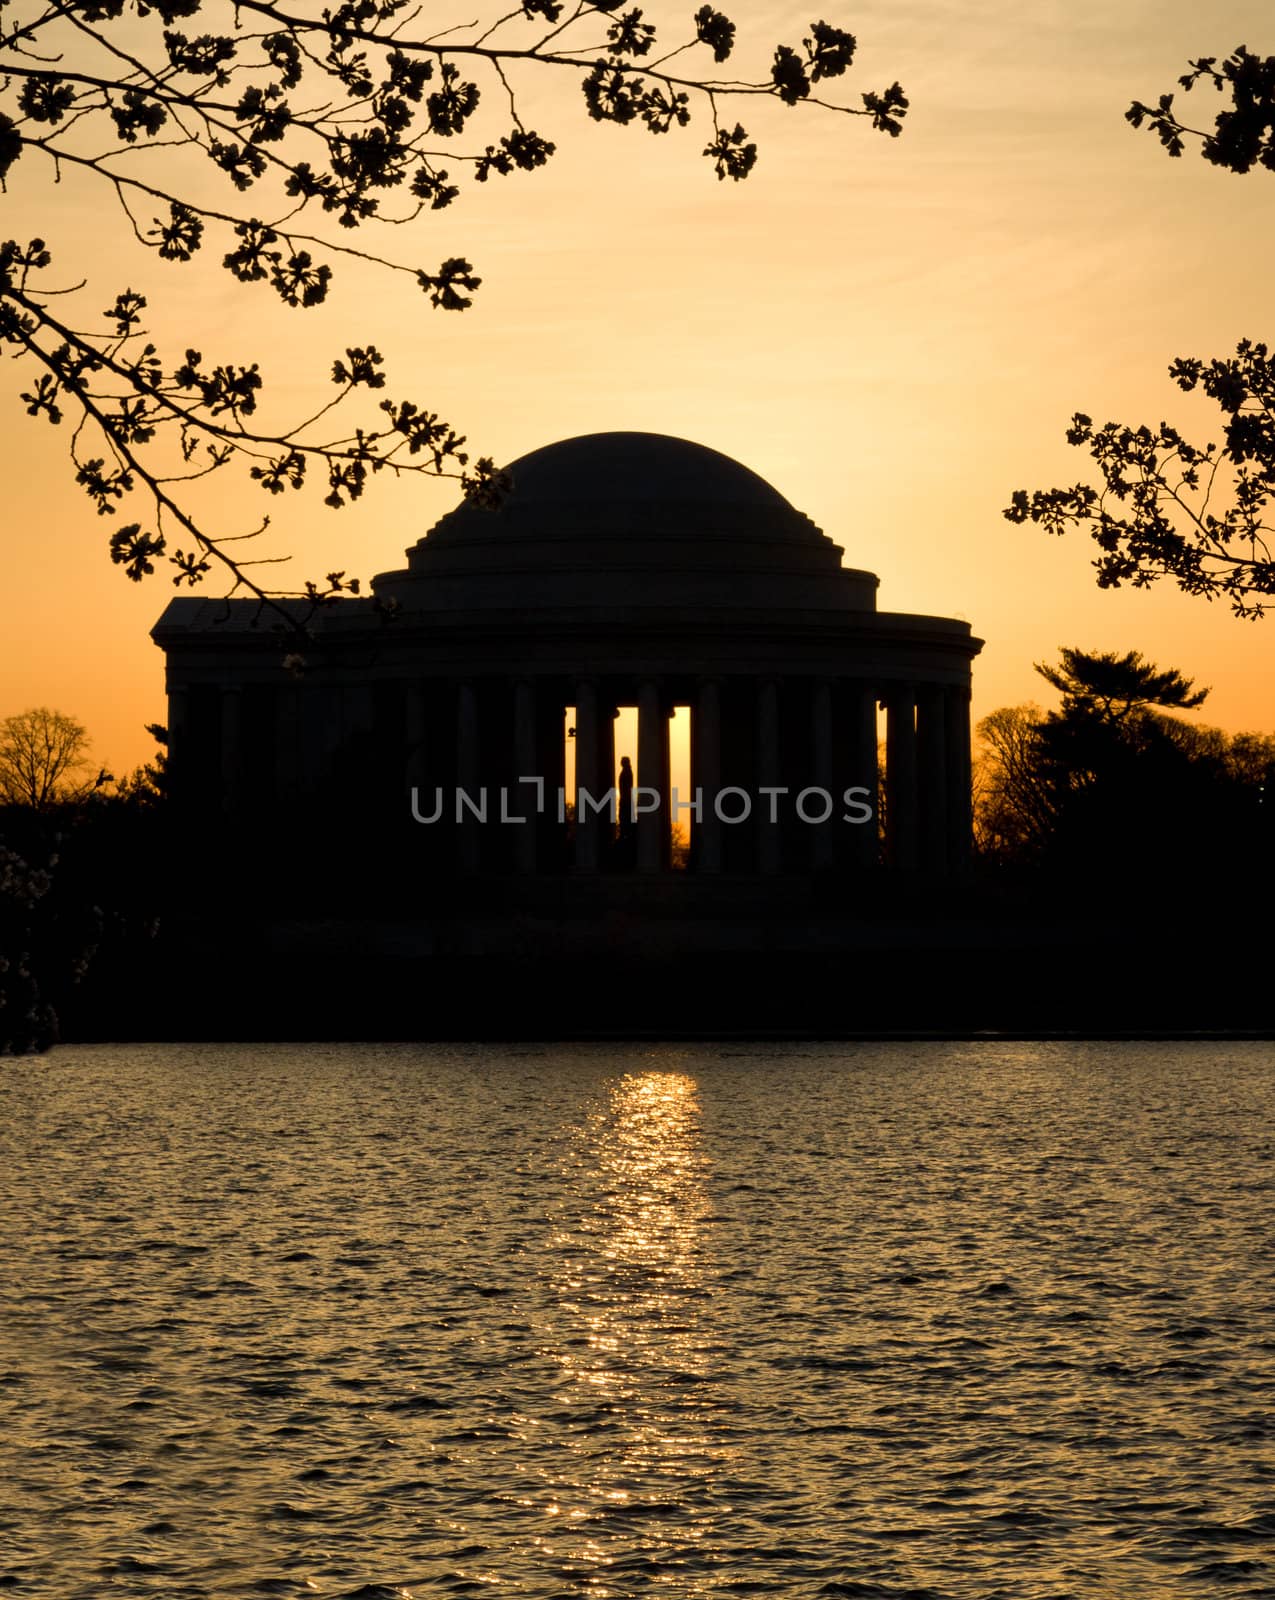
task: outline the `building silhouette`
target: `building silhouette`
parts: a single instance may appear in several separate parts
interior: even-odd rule
[[[178,811],[213,838],[256,841],[259,859],[332,862],[344,841],[372,844],[406,881],[666,878],[673,820],[668,719],[676,706],[690,711],[690,795],[680,794],[677,820],[690,823],[689,874],[698,879],[960,877],[971,852],[969,673],[981,643],[960,620],[878,610],[876,576],[841,565],[842,550],[763,479],[728,457],[689,441],[645,433],[598,433],[554,443],[512,463],[510,491],[496,510],[463,501],[407,552],[407,566],[375,577],[370,597],[341,597],[313,613],[302,644],[253,600],[174,599],[152,631],[166,657],[172,787]],[[618,707],[636,707],[638,816],[631,833],[616,827],[614,726]],[[878,711],[884,707],[884,772],[878,770]],[[574,751],[575,784],[566,785],[568,748]]]

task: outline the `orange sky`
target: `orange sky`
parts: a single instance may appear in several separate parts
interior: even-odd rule
[[[44,234],[70,282],[89,278],[86,311],[104,307],[125,284],[148,292],[161,344],[177,353],[191,343],[216,360],[260,361],[283,416],[324,398],[332,359],[350,344],[376,343],[390,361],[390,392],[427,402],[497,460],[592,429],[645,429],[683,435],[727,452],[759,471],[846,548],[846,562],[880,573],[882,607],[963,616],[988,643],[975,668],[975,713],[1051,694],[1031,668],[1062,645],[1141,651],[1214,687],[1201,718],[1235,730],[1275,728],[1275,619],[1252,625],[1170,590],[1102,592],[1093,585],[1089,540],[1012,527],[999,515],[1012,491],[1077,479],[1087,459],[1062,441],[1072,411],[1136,422],[1169,418],[1212,438],[1208,409],[1180,394],[1165,375],[1175,354],[1224,355],[1241,336],[1269,337],[1274,184],[1265,172],[1237,178],[1190,158],[1176,163],[1122,121],[1127,103],[1168,90],[1191,56],[1275,48],[1267,4],[1149,0],[870,0],[822,14],[860,37],[859,63],[842,85],[848,99],[899,78],[913,101],[902,138],[890,141],[853,119],[751,103],[737,109],[762,149],[748,182],[720,185],[701,156],[703,125],[664,138],[589,122],[576,91],[526,78],[523,119],[560,147],[548,168],[470,188],[452,208],[379,242],[422,264],[464,253],[485,281],[464,315],[433,312],[410,283],[346,272],[326,307],[289,313],[264,286],[238,286],[210,256],[183,267],[156,262],[126,237],[111,203],[70,178],[54,191],[33,159],[20,161],[0,202],[4,236]],[[173,590],[163,574],[135,586],[106,557],[107,526],[69,480],[65,433],[24,415],[25,368],[7,363],[0,391],[0,453],[6,545],[0,715],[47,703],[87,723],[99,757],[120,770],[149,754],[143,723],[163,719],[162,658],[146,635]],[[376,481],[362,506],[334,515],[316,494],[275,503],[274,551],[294,553],[297,579],[338,567],[366,576],[400,564],[402,553],[456,498],[450,484]],[[801,35],[812,13],[786,3],[727,8],[758,48]],[[261,514],[264,498],[244,488],[221,502],[236,531]],[[1199,90],[1183,104],[1204,119],[1214,102]]]

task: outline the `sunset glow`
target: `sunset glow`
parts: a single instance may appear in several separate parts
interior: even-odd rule
[[[762,157],[747,183],[715,183],[696,127],[663,138],[589,123],[574,88],[527,79],[523,116],[560,147],[545,170],[494,181],[388,243],[403,258],[467,254],[484,283],[463,315],[431,312],[411,282],[348,271],[328,306],[287,313],[262,285],[238,285],[212,260],[170,266],[139,248],[109,198],[67,173],[56,189],[35,160],[15,166],[3,202],[9,235],[46,237],[69,285],[87,276],[84,320],[127,284],[148,294],[156,340],[167,352],[198,344],[212,359],[261,362],[281,417],[323,404],[332,358],[352,343],[375,343],[386,355],[393,391],[421,396],[497,462],[594,428],[654,430],[700,441],[749,464],[846,548],[845,563],[879,572],[884,608],[966,617],[988,644],[975,669],[974,713],[1049,695],[1031,668],[1062,645],[1146,652],[1214,689],[1198,719],[1233,729],[1269,727],[1275,668],[1268,630],[1170,590],[1098,592],[1087,542],[1009,526],[1000,513],[1014,490],[1084,477],[1085,459],[1062,439],[1073,410],[1135,422],[1167,417],[1208,440],[1208,406],[1175,390],[1165,371],[1174,355],[1214,356],[1268,332],[1272,232],[1268,173],[1236,178],[1189,156],[1176,162],[1122,120],[1129,101],[1168,91],[1191,57],[1261,40],[1270,12],[1256,3],[1191,4],[953,5],[945,0],[865,1],[834,16],[861,40],[845,97],[898,77],[912,102],[899,140],[810,107],[747,106]],[[14,366],[0,394],[7,543],[7,647],[0,662],[0,712],[49,703],[88,725],[97,757],[121,772],[151,753],[143,723],[165,719],[161,657],[146,635],[173,590],[164,574],[135,586],[107,559],[106,526],[76,487],[65,454],[68,431],[26,416]],[[361,504],[334,515],[315,494],[265,503],[250,485],[218,486],[217,515],[237,532],[272,514],[267,554],[289,554],[295,582],[336,567],[365,577],[401,564],[402,551],[455,502],[454,484],[376,481]],[[809,23],[800,7],[753,5],[732,14],[754,49]],[[1201,89],[1187,107],[1204,123],[1216,108]]]

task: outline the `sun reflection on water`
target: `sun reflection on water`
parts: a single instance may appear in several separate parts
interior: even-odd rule
[[[574,1216],[564,1216],[554,1244],[561,1264],[556,1285],[560,1418],[569,1429],[564,1469],[552,1482],[550,1500],[557,1527],[546,1539],[558,1561],[567,1556],[561,1538],[571,1534],[569,1560],[576,1580],[610,1569],[615,1548],[632,1549],[635,1524],[644,1529],[645,1560],[665,1562],[703,1537],[713,1514],[713,1486],[731,1452],[723,1432],[725,1409],[709,1317],[713,1265],[707,1247],[709,1159],[705,1155],[696,1081],[682,1072],[652,1069],[617,1076],[577,1129],[572,1145]]]
[[[303,1047],[95,1047],[5,1069],[12,1114],[0,1130],[0,1589],[124,1600],[311,1594],[328,1600],[497,1594],[527,1600],[716,1600],[747,1593],[1052,1597],[1271,1600],[1269,1430],[1259,1400],[1269,1389],[1273,1084],[1269,1045],[933,1043],[840,1051],[633,1046],[527,1052]]]

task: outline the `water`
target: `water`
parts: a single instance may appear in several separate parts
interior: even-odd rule
[[[1268,1044],[930,1044],[921,1045],[454,1047],[91,1047],[1,1065],[7,1096],[0,1156],[0,1580],[15,1593],[79,1600],[125,1597],[637,1596],[1192,1597],[1275,1595],[1275,1251],[1271,1250],[1275,1056]]]

